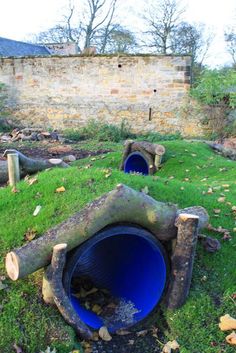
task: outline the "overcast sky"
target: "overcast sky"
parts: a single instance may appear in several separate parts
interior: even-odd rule
[[[45,30],[59,22],[62,17],[63,10],[68,2],[67,0],[0,0],[0,36],[12,39],[21,40],[26,40],[28,35],[34,33]],[[206,24],[214,33],[214,38],[207,62],[207,64],[215,66],[230,63],[230,58],[226,52],[223,34],[226,27],[236,22],[236,0],[184,0],[183,2],[187,5],[186,20],[191,23],[201,22]],[[147,4],[147,0],[117,0],[120,4],[120,15],[122,22],[129,26],[130,29],[134,28],[136,30],[141,29],[142,25],[141,21],[135,16],[142,12],[142,8]],[[78,4],[83,0],[74,0],[74,4]]]

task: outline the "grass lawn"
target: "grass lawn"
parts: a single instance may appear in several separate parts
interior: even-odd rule
[[[4,258],[8,251],[25,243],[24,236],[28,229],[34,229],[38,236],[42,235],[46,230],[64,220],[89,202],[115,187],[119,183],[123,183],[137,190],[148,187],[149,195],[160,201],[176,203],[181,208],[199,204],[208,210],[211,224],[216,227],[221,226],[229,229],[232,237],[230,240],[222,240],[222,235],[212,232],[203,232],[219,239],[222,247],[219,252],[212,254],[205,252],[200,242],[198,244],[191,289],[187,302],[181,309],[174,311],[163,310],[162,322],[156,322],[156,326],[162,327],[162,340],[166,341],[176,339],[180,345],[180,353],[233,353],[236,349],[225,343],[225,337],[228,333],[221,332],[218,327],[219,317],[227,313],[236,318],[236,302],[232,295],[236,290],[236,234],[233,230],[236,226],[236,213],[232,211],[232,206],[236,206],[236,162],[230,161],[216,154],[206,145],[202,143],[179,141],[163,141],[167,151],[163,166],[156,177],[124,174],[118,170],[122,148],[121,144],[104,144],[104,148],[108,146],[115,151],[104,155],[77,161],[71,169],[54,169],[42,172],[38,176],[38,182],[30,186],[24,179],[18,184],[19,193],[13,193],[10,187],[0,189],[0,251],[1,255],[0,274],[2,282],[0,282],[0,353],[12,353],[14,343],[20,346],[24,353],[37,353],[46,350],[48,345],[58,353],[68,353],[80,346],[71,328],[65,324],[57,309],[45,305],[42,300],[41,292],[42,270],[16,282],[5,279]],[[80,148],[96,149],[96,142],[84,142]],[[43,207],[36,218],[32,214],[37,204]],[[55,189],[63,185],[67,190],[63,193],[55,193]],[[133,353],[153,353],[153,350],[137,351]],[[110,176],[106,179],[107,169],[111,171]],[[220,213],[215,214],[214,209],[219,209]],[[221,198],[225,197],[224,202],[217,201]]]

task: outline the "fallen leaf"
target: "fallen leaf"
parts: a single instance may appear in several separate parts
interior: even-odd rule
[[[111,341],[112,339],[111,335],[110,335],[106,326],[102,326],[99,330],[98,335],[99,333],[100,338],[105,341]]]
[[[226,336],[226,342],[230,344],[231,345],[236,345],[236,334],[234,330],[230,335]]]
[[[22,348],[15,343],[14,343],[13,347],[16,353],[23,353]]]
[[[129,340],[128,343],[129,345],[133,345],[135,342],[135,340]]]
[[[94,304],[91,310],[98,315],[102,312],[102,310],[101,306],[97,305],[99,304]]]
[[[207,194],[213,194],[213,189],[211,188],[209,188],[207,192]]]
[[[221,209],[213,209],[214,213],[217,214],[221,213]]]
[[[145,186],[142,190],[141,188],[141,192],[145,193],[146,194],[150,193],[149,192],[149,190],[148,186]]]
[[[145,336],[148,332],[148,330],[142,330],[138,332],[136,332],[137,337],[141,337]]]
[[[220,319],[219,328],[222,330],[220,331],[224,331],[236,329],[236,319],[233,318],[228,314],[225,315],[220,317]]]
[[[119,330],[117,330],[116,333],[118,335],[123,336],[131,334],[131,332],[127,330],[121,329]]]
[[[162,353],[171,353],[172,350],[176,350],[180,348],[180,347],[177,341],[175,339],[174,341],[170,341],[165,344],[163,348]]]
[[[36,206],[36,207],[33,213],[33,216],[37,216],[39,213],[42,207],[43,206],[40,205]]]
[[[225,197],[220,197],[216,200],[219,202],[221,202],[221,203],[225,201]]]
[[[32,229],[28,228],[28,229],[24,235],[24,239],[28,241],[32,241],[35,237],[37,235],[37,231],[33,228]]]
[[[38,181],[37,177],[32,177],[31,179],[28,175],[27,177],[26,175],[25,180],[29,185],[32,185],[38,182]]]
[[[15,187],[13,187],[11,191],[14,193],[19,193],[21,191]]]
[[[60,186],[62,187],[57,188],[55,192],[58,193],[66,192],[64,191],[66,190],[64,186]]]
[[[107,173],[106,175],[105,173],[105,178],[109,178],[112,174],[113,173]]]

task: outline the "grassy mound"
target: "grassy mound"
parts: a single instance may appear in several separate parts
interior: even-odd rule
[[[218,318],[228,312],[235,316],[235,300],[231,296],[236,290],[236,233],[232,232],[236,225],[236,216],[231,207],[236,205],[236,163],[225,159],[215,154],[203,143],[190,143],[183,141],[167,141],[163,143],[167,151],[164,165],[155,176],[126,175],[118,170],[121,157],[121,144],[113,145],[115,151],[103,156],[99,156],[78,161],[69,170],[54,169],[42,172],[37,176],[38,182],[32,185],[23,180],[18,185],[19,192],[13,193],[9,187],[0,190],[0,251],[2,259],[0,267],[1,280],[0,285],[0,352],[9,353],[13,352],[13,344],[15,343],[22,347],[25,353],[34,353],[43,351],[49,346],[57,349],[57,353],[68,353],[79,346],[72,329],[66,325],[57,310],[44,304],[41,295],[42,270],[16,283],[5,278],[4,259],[6,252],[25,243],[25,235],[29,229],[38,236],[42,235],[47,229],[59,223],[97,197],[112,189],[119,183],[123,183],[137,190],[147,187],[150,196],[160,201],[176,203],[180,208],[199,204],[208,210],[212,226],[221,226],[231,231],[232,240],[222,241],[222,235],[211,233],[210,235],[219,239],[222,245],[221,250],[214,254],[205,253],[200,243],[198,246],[190,295],[186,305],[174,312],[163,311],[166,322],[164,335],[167,340],[176,338],[181,347],[181,353],[213,353],[220,352],[233,353],[235,349],[224,343],[226,334],[221,332],[218,327]],[[42,205],[40,213],[35,218],[32,213],[37,205]],[[55,189],[62,186],[66,189],[64,193],[56,193]]]

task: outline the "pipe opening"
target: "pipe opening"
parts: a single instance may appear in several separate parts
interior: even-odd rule
[[[127,173],[139,173],[144,175],[148,175],[149,173],[149,168],[148,163],[144,156],[139,152],[134,152],[130,154],[129,155],[126,159],[124,165],[124,172]]]
[[[106,326],[110,332],[114,332],[119,329],[131,326],[145,318],[154,308],[160,300],[165,287],[167,272],[167,264],[165,252],[159,241],[150,233],[144,229],[133,226],[123,225],[125,226],[114,226],[100,232],[88,241],[77,248],[77,249],[68,260],[64,275],[64,286],[75,310],[85,324],[94,329],[98,329],[102,326]],[[91,299],[91,295],[86,296],[86,290],[92,292],[98,289],[94,294],[94,305],[102,306],[105,299],[99,297],[102,291],[106,291],[107,296],[105,309],[99,315],[93,311],[93,307],[86,305]],[[90,288],[83,288],[83,292],[76,293],[77,289],[74,283],[83,282],[84,278],[88,285],[88,278],[90,282]]]

